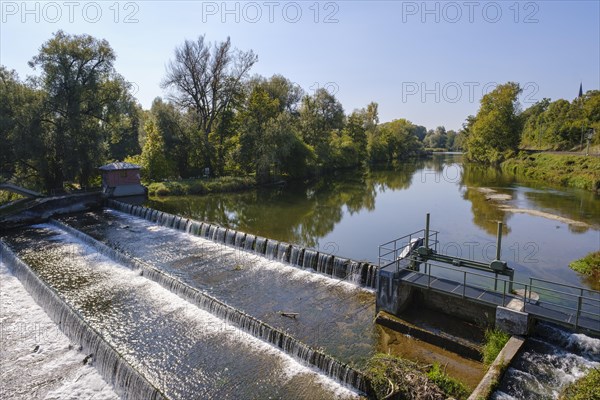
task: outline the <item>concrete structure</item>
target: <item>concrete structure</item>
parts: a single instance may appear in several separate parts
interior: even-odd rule
[[[525,339],[517,336],[512,336],[498,355],[476,388],[467,399],[472,400],[488,399],[494,390],[494,388],[502,378],[505,371],[519,352],[522,347],[525,343]]]
[[[505,306],[498,306],[496,309],[496,328],[513,335],[526,335],[530,332],[531,322],[530,315],[523,311],[525,305],[523,301],[517,299],[513,299]]]
[[[0,217],[0,232],[11,229],[32,224],[45,222],[50,218],[61,215],[97,209],[102,206],[102,196],[100,192],[94,192],[90,193],[85,193],[51,197],[46,197],[27,200],[9,212],[3,213]]]
[[[42,194],[25,188],[9,183],[2,183],[4,184],[0,184],[0,190],[3,190],[8,191],[32,198],[43,197],[43,195]]]
[[[141,167],[139,165],[123,162],[115,162],[99,167],[102,177],[102,190],[105,195],[109,197],[115,197],[138,196],[147,194],[147,188],[141,185],[140,176],[140,171]]]

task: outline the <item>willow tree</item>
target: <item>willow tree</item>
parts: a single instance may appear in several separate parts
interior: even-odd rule
[[[44,183],[47,189],[62,188],[64,180],[78,180],[82,186],[89,184],[96,167],[106,160],[108,142],[114,122],[120,120],[123,108],[120,103],[134,101],[128,94],[128,85],[116,72],[114,68],[115,54],[107,41],[97,39],[89,35],[69,35],[59,30],[53,37],[42,45],[38,54],[28,64],[33,68],[41,68],[41,74],[38,81],[40,90],[45,93],[43,122],[48,126],[44,140],[46,163],[48,170],[44,172]]]
[[[196,41],[187,40],[179,47],[175,48],[175,58],[168,63],[166,76],[162,83],[162,87],[171,90],[170,98],[183,109],[191,110],[195,114],[199,138],[200,150],[204,160],[204,167],[209,167],[212,174],[214,150],[210,140],[210,136],[219,120],[232,106],[240,92],[243,81],[251,68],[257,61],[257,57],[252,50],[245,52],[232,48],[229,36],[224,42],[213,44],[206,42],[204,36],[200,36]]]

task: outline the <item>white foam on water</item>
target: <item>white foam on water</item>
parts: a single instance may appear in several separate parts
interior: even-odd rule
[[[374,291],[362,287],[350,280],[345,280],[329,276],[315,272],[298,268],[282,262],[274,260],[262,259],[257,259],[255,265],[258,268],[262,268],[275,271],[279,271],[284,273],[293,279],[314,283],[319,283],[329,285],[334,285],[346,291],[353,291],[360,290],[370,292]]]
[[[28,293],[16,277],[12,275],[6,266],[0,261],[0,399],[32,399],[41,398],[57,400],[76,399],[112,400],[119,398],[110,384],[106,383],[92,366],[83,364],[86,355],[76,349],[80,346],[72,344]]]
[[[581,334],[572,333],[563,329],[544,324],[539,326],[542,333],[542,338],[532,338],[528,340],[542,344],[541,348],[547,349],[542,353],[537,350],[528,351],[519,356],[531,370],[526,372],[510,367],[507,372],[505,379],[516,384],[516,393],[512,393],[516,398],[532,396],[538,393],[543,393],[547,397],[557,399],[565,386],[586,375],[590,369],[600,367],[600,355],[597,351],[600,347],[600,340]],[[502,400],[515,398],[502,392],[496,392],[491,399]]]
[[[577,348],[580,349],[595,359],[600,361],[600,339],[593,338],[583,334],[574,333],[570,335],[568,339],[567,349]]]
[[[491,397],[491,400],[520,400],[504,392],[500,391],[496,391]]]
[[[203,249],[211,251],[222,256],[231,256],[236,257],[235,261],[244,263],[244,267],[262,269],[266,269],[287,275],[289,279],[294,279],[299,281],[332,285],[333,284],[348,291],[361,290],[374,293],[374,289],[361,287],[351,280],[344,280],[315,272],[315,271],[304,270],[276,260],[271,260],[261,255],[235,247],[228,246],[223,243],[216,243],[210,240],[174,229],[157,225],[142,218],[138,217],[119,211],[111,209],[106,209],[105,212],[112,214],[131,222],[142,226],[147,230],[152,232],[161,233],[161,232],[176,236],[179,242],[187,241],[198,246]]]
[[[94,270],[103,276],[110,276],[110,283],[116,287],[120,286],[134,288],[142,293],[146,302],[164,314],[176,319],[178,325],[186,327],[186,333],[200,339],[205,338],[218,337],[240,351],[262,355],[267,354],[277,359],[282,374],[280,378],[284,383],[301,374],[311,378],[312,382],[333,393],[339,398],[355,398],[359,396],[355,391],[320,373],[316,369],[303,365],[290,356],[270,344],[266,343],[201,309],[185,300],[154,282],[140,276],[139,271],[133,271],[126,267],[113,261],[109,258],[100,254],[92,247],[55,226],[47,224],[41,224],[36,227],[50,230],[58,234],[52,238],[77,247],[74,249],[82,260],[93,266]],[[128,329],[125,325],[114,329]],[[99,286],[93,289],[101,291],[103,287]],[[135,359],[129,361],[135,364]],[[110,342],[110,338],[105,338]]]

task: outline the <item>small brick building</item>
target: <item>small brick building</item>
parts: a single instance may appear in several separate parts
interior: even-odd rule
[[[99,167],[102,178],[102,191],[110,197],[138,196],[147,194],[147,188],[141,185],[140,174],[141,167],[139,165],[123,162],[115,162]]]

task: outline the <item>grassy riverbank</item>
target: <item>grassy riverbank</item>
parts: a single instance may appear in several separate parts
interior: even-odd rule
[[[521,174],[528,178],[541,181],[592,191],[600,192],[600,158],[587,156],[552,154],[543,153],[537,154],[529,154],[521,153],[517,157],[506,160],[501,165],[503,171],[513,173]]]
[[[148,184],[148,192],[150,196],[192,195],[195,194],[204,194],[224,192],[231,192],[245,190],[256,186],[254,177],[221,177],[212,179],[193,179],[176,181],[156,182]]]

